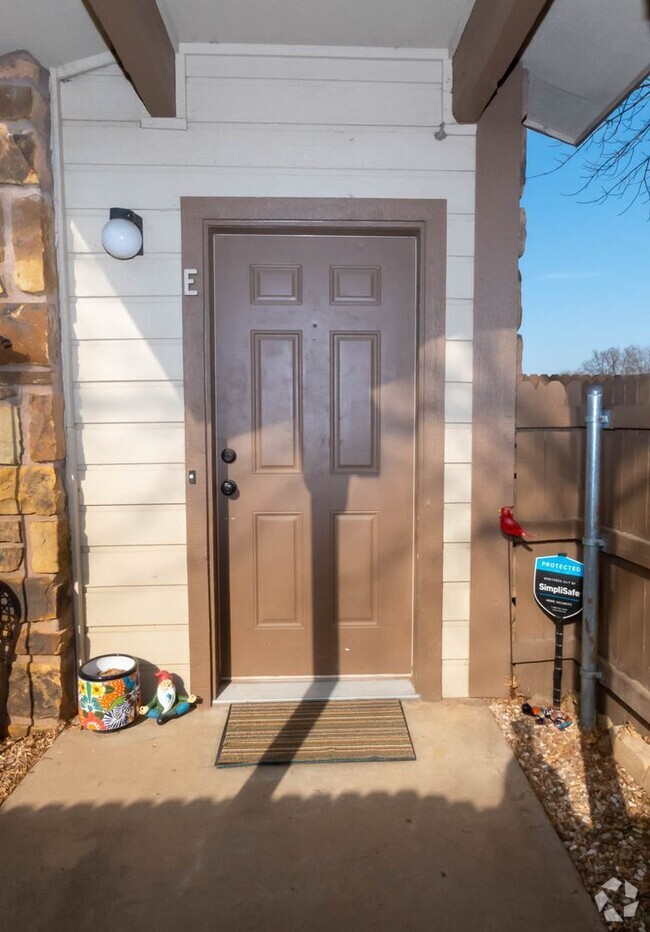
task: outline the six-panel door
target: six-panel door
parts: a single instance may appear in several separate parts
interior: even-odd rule
[[[261,234],[217,234],[213,241],[215,311],[217,504],[222,675],[227,677],[410,674],[412,646],[415,378],[416,242],[412,236]],[[237,490],[229,497],[220,490],[224,481],[236,482]],[[221,455],[227,447],[237,454],[233,463],[225,463]]]

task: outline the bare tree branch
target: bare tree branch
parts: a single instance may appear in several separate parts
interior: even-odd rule
[[[582,203],[603,203],[611,198],[624,201],[623,213],[638,201],[648,205],[648,219],[650,219],[650,77],[644,80],[621,104],[583,143],[568,154],[557,159],[556,167],[540,174],[551,174],[570,162],[583,161],[582,185],[572,195],[577,196],[587,193],[592,196]]]

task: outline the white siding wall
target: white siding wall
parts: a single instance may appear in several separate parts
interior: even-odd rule
[[[152,120],[115,64],[61,83],[65,207],[68,234],[70,299],[73,325],[74,409],[79,438],[87,634],[89,651],[127,650],[188,676],[181,321],[180,196],[319,196],[443,198],[448,202],[446,430],[443,680],[444,695],[467,695],[468,660],[474,175],[474,128],[454,126],[450,113],[450,66],[445,52],[243,46],[183,46],[180,62],[185,65],[187,128],[166,128]],[[100,234],[110,206],[135,208],[144,218],[145,256],[129,262],[114,261],[101,249]],[[433,135],[444,118],[448,138],[438,142]]]

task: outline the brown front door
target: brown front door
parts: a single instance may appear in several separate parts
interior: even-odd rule
[[[217,502],[222,676],[226,677],[397,674],[409,674],[412,666],[416,252],[413,236],[218,233],[213,240],[215,310]],[[231,497],[220,490],[226,479],[237,484]],[[223,461],[226,448],[237,454],[233,463]]]

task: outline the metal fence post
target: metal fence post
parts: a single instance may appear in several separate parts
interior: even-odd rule
[[[602,429],[609,424],[609,412],[603,412],[603,390],[601,386],[591,386],[587,394],[585,487],[583,553],[584,571],[580,697],[580,723],[584,729],[594,729],[596,722],[596,681],[602,675],[597,671],[598,637],[599,554],[604,542],[599,535],[600,471],[601,457],[601,441]]]

